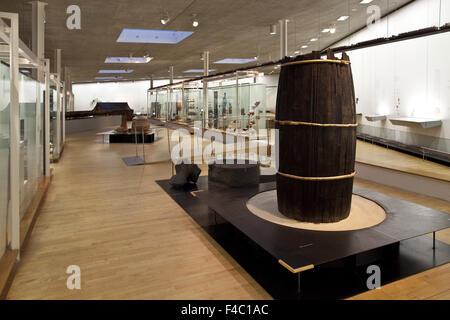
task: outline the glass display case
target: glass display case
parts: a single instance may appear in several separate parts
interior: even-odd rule
[[[169,111],[170,119],[170,120],[175,121],[185,121],[185,116],[183,112],[183,91],[181,87],[175,87],[170,90],[170,102],[169,106],[170,112]]]
[[[55,89],[54,88],[50,88],[50,98],[49,96],[50,104],[49,108],[50,112],[50,159],[52,160],[57,159],[59,155],[58,156],[56,147],[57,139],[57,93]]]
[[[212,128],[224,130],[237,130],[241,132],[246,131],[252,128],[256,130],[265,128],[266,102],[266,89],[264,84],[256,83],[239,83],[238,90],[236,90],[236,84],[220,85],[208,88],[208,125]]]
[[[159,116],[155,117],[161,120],[168,120],[169,108],[168,89],[157,90],[157,96],[156,100],[158,105],[159,105],[159,109],[157,115]]]
[[[147,112],[148,116],[153,118],[157,118],[159,117],[160,109],[160,105],[157,100],[157,92],[155,91],[148,91],[147,96]]]
[[[257,130],[266,128],[266,85],[262,83],[257,83],[256,80],[260,73],[251,71],[239,71],[208,80],[207,99],[207,113],[204,113],[203,84],[198,80],[175,84],[148,90],[147,101],[149,113],[152,117],[164,120],[181,122],[191,125],[196,121],[200,121],[210,128],[244,134],[248,133],[250,129]]]
[[[202,88],[196,86],[191,87],[184,87],[184,107],[186,115],[186,122],[191,124],[196,121],[203,121],[203,93]]]
[[[24,216],[25,212],[37,191],[40,180],[43,175],[43,126],[43,110],[41,100],[38,96],[42,88],[41,84],[25,75],[19,74],[19,108],[20,130],[20,181],[22,182],[20,185],[20,218]]]
[[[0,63],[0,258],[1,258],[7,246],[8,242],[7,227],[8,223],[8,212],[10,183],[9,178],[10,156],[10,71],[8,67]]]

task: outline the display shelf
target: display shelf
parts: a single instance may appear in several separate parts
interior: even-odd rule
[[[372,122],[377,121],[384,121],[388,118],[387,117],[386,115],[379,115],[373,114],[375,115],[366,115],[365,117],[367,120]]]
[[[423,128],[427,128],[440,127],[442,124],[442,120],[438,119],[421,118],[409,117],[397,117],[395,118],[390,118],[389,120],[395,125],[406,126],[410,126],[419,125]]]

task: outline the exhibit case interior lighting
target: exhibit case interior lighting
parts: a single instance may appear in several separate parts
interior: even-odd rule
[[[256,80],[264,74],[250,71],[240,71],[201,80],[195,80],[178,83],[148,90],[147,99],[147,104],[150,116],[161,120],[176,121],[191,125],[196,121],[202,121],[204,127],[244,134],[251,128],[258,130],[266,128],[266,85]],[[203,98],[204,93],[203,86],[204,82],[208,83],[206,103]]]

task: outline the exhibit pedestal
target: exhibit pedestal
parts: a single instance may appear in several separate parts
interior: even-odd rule
[[[167,180],[156,182],[201,226],[259,283],[276,299],[337,299],[346,298],[369,290],[366,285],[368,265],[379,265],[381,272],[381,286],[386,284],[440,265],[450,261],[450,246],[426,235],[450,227],[448,214],[362,188],[354,187],[353,193],[375,202],[386,211],[386,219],[375,226],[358,230],[338,231],[323,231],[299,229],[277,224],[265,220],[251,213],[246,204],[250,198],[263,192],[274,190],[275,185],[273,176],[267,177],[257,186],[241,188],[227,188],[212,182],[208,182],[207,177],[200,177],[196,186],[191,186],[181,189],[172,189]]]

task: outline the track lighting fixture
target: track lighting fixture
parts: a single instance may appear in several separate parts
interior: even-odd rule
[[[197,16],[198,15],[194,14],[193,13],[192,22],[193,27],[198,27],[199,23],[198,18],[197,20]]]
[[[170,17],[169,17],[168,13],[165,13],[161,18],[161,24],[165,25],[170,21]]]
[[[272,24],[271,26],[270,24],[270,35],[276,35],[277,33],[277,26],[276,24]]]

